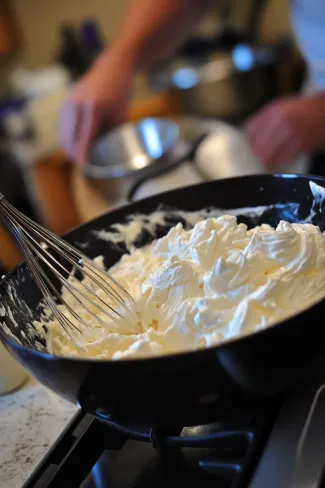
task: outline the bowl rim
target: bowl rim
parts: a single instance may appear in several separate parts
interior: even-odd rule
[[[10,347],[14,349],[26,350],[46,360],[72,362],[83,362],[89,365],[108,364],[124,364],[125,366],[140,362],[157,361],[165,362],[169,358],[175,359],[188,357],[198,353],[207,355],[233,344],[237,344],[249,341],[253,337],[265,335],[275,328],[290,322],[294,317],[301,316],[313,309],[318,307],[325,299],[325,291],[324,297],[317,300],[306,308],[288,315],[283,319],[270,324],[269,326],[252,333],[248,332],[242,335],[224,340],[220,343],[208,347],[204,347],[191,350],[177,351],[166,354],[155,355],[151,356],[140,356],[115,359],[107,358],[94,358],[75,356],[55,355],[26,346],[13,339],[0,327],[0,339],[5,345],[9,344]],[[134,207],[137,203],[155,200],[157,197],[177,192],[191,188],[196,188],[231,180],[264,179],[295,179],[318,182],[323,184],[325,190],[325,178],[317,175],[289,173],[273,173],[271,174],[259,174],[239,176],[205,182],[163,192],[135,202],[129,203],[99,216],[94,219],[84,223],[71,229],[62,235],[63,238],[68,237],[76,230],[88,226],[91,222],[102,219],[109,215],[123,212],[130,207]],[[0,279],[0,289],[8,279],[18,271],[22,266],[27,266],[24,260],[18,264]]]

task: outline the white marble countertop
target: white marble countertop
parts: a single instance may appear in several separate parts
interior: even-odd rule
[[[0,487],[13,488],[20,488],[73,416],[77,412],[77,407],[62,399],[42,386],[33,379],[29,379],[21,389],[0,397]]]

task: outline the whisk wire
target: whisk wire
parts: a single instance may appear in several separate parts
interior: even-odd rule
[[[54,301],[46,285],[47,284],[58,299],[60,295],[56,289],[47,277],[37,262],[31,258],[31,256],[25,243],[23,241],[21,245],[22,251],[28,265],[32,273],[36,279],[38,284],[47,304],[55,317],[63,327],[66,332],[69,332],[69,327],[73,326],[75,328],[80,332],[80,330],[74,323],[70,322],[64,314],[59,310]]]
[[[0,192],[0,218],[18,244],[29,268],[46,302],[54,317],[68,334],[75,330],[81,333],[80,324],[85,328],[89,327],[89,322],[78,314],[68,302],[49,277],[49,271],[60,284],[62,288],[66,289],[74,300],[101,326],[111,330],[116,328],[115,319],[127,317],[132,322],[137,322],[133,300],[130,294],[113,278],[81,252],[35,222],[20,212],[5,199]],[[76,275],[77,270],[81,273],[82,279],[78,279]],[[90,307],[94,307],[101,316],[95,313]],[[109,325],[105,323],[104,317],[109,318]],[[72,265],[72,270],[67,269]],[[63,264],[62,260],[69,265]]]
[[[103,321],[97,316],[89,309],[84,304],[76,294],[72,292],[70,288],[71,288],[84,298],[90,302],[94,306],[98,308],[102,313],[106,314],[109,318],[114,320],[113,315],[109,313],[80,289],[73,285],[72,281],[70,281],[64,277],[65,276],[60,275],[59,279],[62,285],[66,287],[68,290],[80,304],[83,304],[88,312],[97,320],[101,322],[101,325],[104,325]],[[67,275],[71,277],[70,279],[74,279],[74,278],[65,267],[50,254],[47,249],[42,247],[32,236],[25,236],[28,238],[42,251],[39,254],[40,259],[54,272],[56,271],[54,266],[49,260],[44,257],[43,253],[47,256],[54,261],[55,265],[62,269]],[[119,312],[115,310],[108,304],[103,301],[101,297],[97,295],[96,299],[115,313],[120,317],[123,317]],[[89,293],[93,293],[89,286],[84,283],[83,282],[83,286]],[[37,255],[37,250],[31,243],[31,247],[34,251]],[[73,310],[67,305],[71,311],[72,315],[74,315]],[[81,266],[77,267],[81,270]]]
[[[125,305],[125,301],[121,295],[106,281],[109,280],[132,301],[132,298],[126,290],[112,277],[99,268],[95,263],[91,262],[88,257],[81,252],[74,249],[62,239],[48,231],[25,215],[19,215],[26,224],[30,225],[38,237],[42,239],[46,246],[46,242],[49,238],[53,239],[52,247],[63,255],[64,258],[68,260],[71,264],[86,275],[85,268],[89,269],[97,278],[101,279],[102,283],[100,283],[93,278],[93,279],[97,286],[105,288],[107,293],[111,293],[123,308]],[[14,220],[17,210],[6,201],[7,207],[11,214]],[[81,261],[84,266],[79,266]],[[43,251],[45,247],[40,246]],[[17,225],[20,224],[16,221]]]
[[[19,235],[22,230],[19,226],[12,226],[12,222],[8,221],[8,228],[11,228],[13,236],[16,236],[16,239],[21,241],[20,248],[32,274],[34,276],[47,304],[55,317],[61,324],[66,332],[69,332],[69,327],[72,325],[77,331],[81,332],[80,328],[75,324],[68,320],[66,316],[59,310],[55,303],[51,294],[46,286],[46,282],[56,297],[61,299],[63,303],[67,305],[53,284],[48,278],[36,259],[32,259],[30,251],[27,246],[25,241]]]

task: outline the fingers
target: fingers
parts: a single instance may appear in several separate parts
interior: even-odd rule
[[[75,146],[79,131],[80,125],[81,115],[80,106],[73,104],[69,99],[63,106],[60,114],[59,129],[59,137],[60,143],[64,151],[71,159],[75,160]]]
[[[101,112],[99,107],[92,103],[88,103],[83,106],[82,114],[82,118],[80,128],[76,145],[76,152],[77,162],[82,164],[86,162],[88,153],[91,146],[94,140],[100,129],[102,122]]]
[[[108,127],[113,126],[122,121],[125,117],[128,99],[133,79],[133,71],[120,69],[120,59],[116,65],[114,58],[112,62],[105,61],[105,66],[97,64],[76,84],[62,110],[60,121],[60,140],[63,150],[76,162],[82,164],[87,160],[87,155],[96,135],[98,134],[103,124]],[[119,68],[116,72],[115,66]]]
[[[290,124],[281,110],[281,106],[275,105],[271,105],[262,111],[248,122],[246,126],[246,133],[253,150],[263,165],[267,167],[277,167],[282,166],[290,162],[294,157],[298,155],[300,148]]]
[[[294,138],[288,138],[284,140],[273,145],[269,157],[265,161],[265,165],[270,168],[280,168],[285,166],[289,164],[299,155],[300,151],[299,145]]]
[[[101,123],[101,112],[99,107],[92,103],[88,102],[79,102],[73,99],[67,101],[62,110],[60,120],[60,142],[63,149],[72,160],[79,164],[83,164],[86,160],[89,149],[95,137],[99,130]]]
[[[279,129],[280,124],[277,115],[272,113],[271,109],[255,117],[252,121],[247,124],[247,133],[251,141],[254,146],[259,152],[263,152],[263,149],[270,144],[270,141],[276,136]],[[286,138],[286,131],[281,131],[282,138]]]

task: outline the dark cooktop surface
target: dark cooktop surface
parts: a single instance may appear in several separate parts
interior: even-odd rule
[[[27,482],[23,488],[54,488],[58,487],[81,488],[171,488],[184,486],[191,488],[325,488],[323,473],[325,465],[325,391],[324,374],[281,398],[271,399],[240,408],[218,414],[218,422],[210,425],[175,429],[141,430],[129,429],[97,419],[81,411],[76,416]]]

